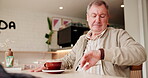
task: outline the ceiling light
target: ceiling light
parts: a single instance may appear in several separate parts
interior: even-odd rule
[[[122,8],[124,8],[124,1],[122,0],[121,7]]]
[[[64,7],[60,7],[58,8],[62,10],[63,8]]]
[[[122,3],[121,7],[123,8],[124,6]]]

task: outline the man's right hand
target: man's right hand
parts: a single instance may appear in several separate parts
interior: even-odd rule
[[[43,66],[45,65],[42,65],[30,71],[33,72],[40,72],[44,69],[47,69]]]

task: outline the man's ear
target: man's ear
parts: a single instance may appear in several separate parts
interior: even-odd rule
[[[110,14],[108,14],[108,18],[110,18]]]
[[[86,15],[87,19],[87,23],[88,21],[88,17],[89,17],[87,13]]]

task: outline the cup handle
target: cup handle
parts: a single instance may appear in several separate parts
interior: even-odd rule
[[[46,63],[45,62],[44,67],[46,67]]]

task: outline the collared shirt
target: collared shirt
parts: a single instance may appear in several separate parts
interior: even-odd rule
[[[87,38],[85,39],[91,40],[92,30],[91,32],[91,30],[89,31],[88,32],[85,37]],[[106,29],[102,31],[103,32],[98,35],[95,35],[97,36],[93,39],[92,40],[94,40],[98,38],[99,37],[100,37],[106,32],[107,28]]]
[[[95,38],[91,39],[91,37],[92,31],[90,30],[86,35],[86,37],[88,40],[85,51],[83,52],[86,53],[87,53],[91,51],[92,50],[99,50],[100,46],[100,37],[105,33],[106,29],[100,34],[98,36],[97,34]],[[102,64],[101,61],[98,61],[95,66],[92,67],[85,72],[96,74],[103,75],[104,75],[102,68]],[[78,71],[80,70],[79,68]]]

